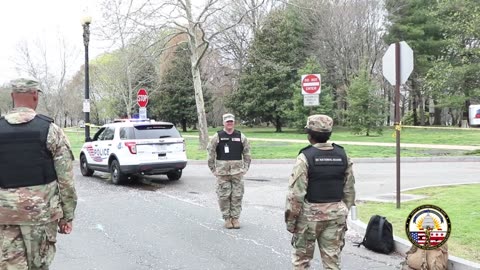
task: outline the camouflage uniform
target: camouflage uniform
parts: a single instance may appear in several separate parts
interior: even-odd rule
[[[77,197],[74,184],[72,161],[73,157],[68,140],[61,129],[51,122],[47,138],[47,147],[52,154],[55,169],[57,176],[57,181],[42,185],[14,188],[0,188],[0,233],[1,253],[0,269],[16,270],[25,269],[47,269],[54,258],[57,229],[59,220],[72,221],[77,202]],[[32,109],[24,107],[17,107],[4,116],[9,124],[16,125],[28,122],[35,118],[36,112]],[[30,92],[29,83],[38,88],[38,85],[29,80],[21,80],[12,85],[12,92]]]
[[[244,183],[242,179],[243,175],[248,171],[251,162],[250,145],[245,135],[241,132],[241,141],[243,145],[243,150],[242,154],[243,160],[217,160],[217,154],[216,150],[219,142],[219,137],[217,132],[212,138],[207,147],[208,155],[208,166],[211,171],[217,178],[216,192],[220,209],[224,220],[233,219],[238,219],[242,209],[242,200],[244,192]]]
[[[293,235],[291,243],[294,249],[292,255],[292,262],[295,269],[309,269],[310,262],[313,258],[316,240],[318,243],[324,269],[340,269],[340,254],[344,244],[345,231],[347,230],[346,219],[350,208],[355,202],[354,178],[351,159],[347,158],[347,169],[345,175],[345,184],[343,190],[343,197],[340,202],[324,203],[309,203],[305,198],[307,193],[308,179],[308,162],[305,155],[302,152],[297,158],[293,171],[289,179],[289,187],[286,202],[285,220],[288,231],[293,233]],[[319,132],[331,132],[333,121],[330,117],[322,115],[314,115],[309,117],[306,128]],[[321,150],[333,150],[332,143],[317,143],[312,146]]]

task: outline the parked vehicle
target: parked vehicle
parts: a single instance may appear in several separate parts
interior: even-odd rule
[[[80,166],[82,175],[87,176],[91,176],[95,171],[110,172],[113,184],[119,184],[127,183],[137,176],[142,175],[151,175],[166,174],[169,180],[179,180],[182,175],[182,170],[186,167],[187,161],[185,141],[172,123],[166,122],[123,120],[121,121],[104,125],[96,133],[92,140],[83,144],[80,154]]]
[[[480,104],[476,104],[478,105],[470,105],[469,108],[469,120],[470,126],[476,126],[480,127]]]

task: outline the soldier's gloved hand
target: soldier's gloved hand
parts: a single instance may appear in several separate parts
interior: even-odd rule
[[[72,221],[68,221],[61,219],[58,224],[59,229],[58,232],[62,234],[70,234],[72,232],[73,226]]]

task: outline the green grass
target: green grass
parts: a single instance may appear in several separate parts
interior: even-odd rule
[[[403,128],[401,132],[401,142],[406,143],[431,144],[471,145],[480,145],[480,129],[476,128],[468,129],[445,129],[437,128],[433,129],[427,128]],[[383,129],[383,134],[371,136],[359,135],[355,135],[351,133],[350,129],[343,127],[334,127],[331,139],[334,141],[347,141],[370,142],[382,142],[395,143],[395,138],[392,136],[394,132],[393,127],[387,127]],[[276,133],[274,128],[258,128],[238,127],[246,136],[254,138],[294,139],[305,139],[307,135],[293,129],[284,128],[282,133]],[[209,134],[213,135],[216,131],[221,129],[221,127],[209,129]],[[198,131],[189,131],[182,134],[197,135]]]
[[[298,132],[292,129],[286,129],[281,133],[276,133],[273,128],[252,128],[240,127],[239,129],[250,138],[294,139],[305,140],[305,144],[299,143],[273,142],[251,141],[252,145],[252,155],[254,159],[286,159],[295,158],[299,150],[307,145],[306,135]],[[407,128],[403,130],[401,137],[401,142],[433,144],[476,145],[480,145],[480,130],[423,129],[413,128]],[[395,138],[392,137],[393,129],[386,129],[383,135],[366,137],[367,136],[353,135],[347,128],[336,128],[332,136],[332,140],[343,141],[374,142],[395,142]],[[352,145],[344,145],[348,155],[355,158],[364,157],[395,157],[395,147],[360,146]],[[443,150],[435,149],[407,148],[402,148],[401,153],[402,157],[446,156],[480,155],[480,151]],[[77,159],[81,147],[84,141],[84,129],[65,129],[66,133],[70,140],[74,154]],[[188,159],[201,160],[206,159],[206,152],[198,150],[199,146],[197,138],[186,138]],[[197,135],[198,131],[189,131],[181,134],[188,135]],[[220,128],[208,130],[211,136]],[[91,129],[91,137],[95,133],[97,129]]]
[[[280,142],[250,141],[251,145],[253,159],[294,159],[298,154],[299,150],[308,145],[306,141],[305,144],[296,143]],[[349,156],[353,158],[366,157],[374,158],[387,157],[395,157],[395,147],[362,146],[352,145],[344,145],[344,148]],[[460,156],[465,154],[465,151],[457,150],[430,149],[414,148],[401,148],[401,154],[403,157],[452,156]],[[188,159],[197,160],[205,160],[207,157],[206,151],[199,150],[199,143],[197,138],[186,138],[187,152]]]
[[[392,223],[394,230],[394,234],[402,238],[407,239],[405,228],[405,222],[410,212],[415,208],[424,204],[432,204],[438,206],[444,210],[451,220],[452,228],[448,244],[450,254],[480,263],[480,233],[478,233],[478,227],[480,223],[480,201],[477,196],[480,192],[480,184],[467,185],[436,187],[413,190],[404,193],[429,196],[427,198],[419,200],[401,203],[401,208],[397,209],[395,203],[361,202],[357,204],[358,212],[360,220],[367,223],[372,215],[376,214],[384,216]]]

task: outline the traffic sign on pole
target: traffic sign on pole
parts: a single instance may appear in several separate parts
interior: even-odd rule
[[[137,103],[139,106],[140,107],[146,107],[148,103],[148,94],[146,90],[142,88],[138,90],[137,95]]]
[[[413,51],[409,45],[404,41],[399,42],[400,50],[400,83],[403,84],[406,82],[413,70]],[[396,63],[395,56],[396,58],[395,48],[395,44],[391,44],[388,48],[385,54],[382,59],[383,73],[384,76],[392,86],[396,84]]]
[[[321,78],[320,74],[305,74],[307,75],[302,75],[301,79],[302,93],[304,95],[319,95],[321,91]]]
[[[400,132],[401,128],[400,119],[400,109],[399,105],[400,101],[400,85],[405,83],[413,70],[413,51],[404,40],[390,45],[382,59],[383,71],[383,75],[391,84],[395,86],[395,114],[394,116],[395,120],[396,150],[396,204],[397,208],[400,208],[400,191],[401,187],[400,182]]]

